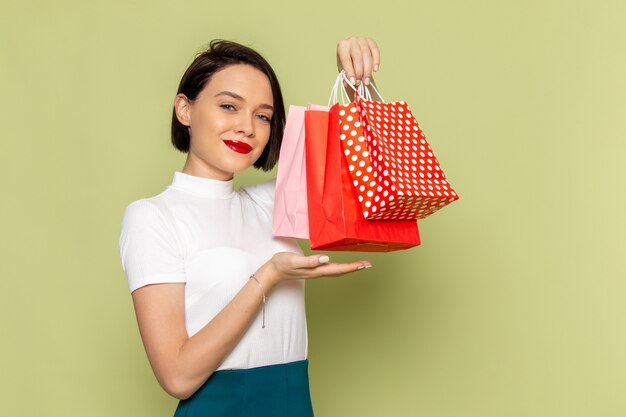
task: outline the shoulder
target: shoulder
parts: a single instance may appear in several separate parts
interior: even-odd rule
[[[130,292],[147,284],[170,282],[186,282],[186,276],[184,270],[184,256],[176,230],[172,222],[167,216],[167,211],[162,210],[164,201],[157,198],[148,198],[135,201],[128,205],[124,213],[119,240],[119,252],[123,268],[127,275]]]
[[[122,222],[122,230],[151,228],[158,227],[170,228],[170,222],[167,218],[167,204],[166,191],[156,196],[137,200],[129,204],[125,209]]]
[[[254,201],[264,205],[269,204],[273,205],[274,201],[275,192],[276,184],[276,178],[254,185],[240,187],[240,193],[244,193],[250,196]]]
[[[155,197],[150,198],[145,198],[134,201],[127,206],[124,212],[124,220],[135,221],[139,221],[146,217],[161,217],[161,211],[159,207],[159,200]]]

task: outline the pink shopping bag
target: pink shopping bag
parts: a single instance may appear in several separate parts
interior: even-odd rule
[[[290,106],[288,112],[279,158],[276,186],[272,228],[273,236],[305,239],[309,239],[309,231],[306,174],[304,113],[307,108],[300,106]],[[327,106],[309,105],[307,109],[326,110]]]

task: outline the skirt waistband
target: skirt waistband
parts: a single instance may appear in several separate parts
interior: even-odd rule
[[[229,369],[216,371],[212,374],[211,379],[213,378],[228,381],[236,381],[242,383],[254,383],[260,380],[265,380],[268,378],[295,376],[302,375],[303,372],[308,374],[308,359],[281,364],[277,364],[245,369]]]
[[[181,400],[173,417],[217,417],[226,416],[230,417],[254,415],[260,417],[313,417],[309,390],[308,371],[308,359],[284,364],[279,364],[246,369],[222,370],[214,372],[211,376],[189,399]]]

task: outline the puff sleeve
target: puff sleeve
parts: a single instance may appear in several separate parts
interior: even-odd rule
[[[149,284],[163,283],[186,282],[183,257],[180,244],[174,227],[163,214],[157,205],[146,200],[138,200],[128,206],[123,217],[119,242],[119,250],[123,268],[127,276],[130,292]]]

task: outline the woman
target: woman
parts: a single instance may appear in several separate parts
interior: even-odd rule
[[[188,154],[182,172],[176,172],[172,184],[159,195],[132,203],[126,210],[120,240],[120,254],[127,275],[141,335],[152,369],[164,390],[180,400],[175,416],[312,416],[308,382],[307,342],[303,280],[329,276],[338,276],[372,266],[369,262],[331,263],[326,255],[303,256],[295,241],[274,238],[270,235],[275,181],[233,190],[233,174],[251,167],[270,170],[277,161],[285,118],[281,91],[274,72],[265,59],[252,49],[232,42],[214,41],[208,49],[197,57],[184,74],[175,98],[172,125],[172,141],[175,147]],[[352,82],[368,84],[379,63],[378,47],[372,39],[355,37],[338,42],[337,64]]]

